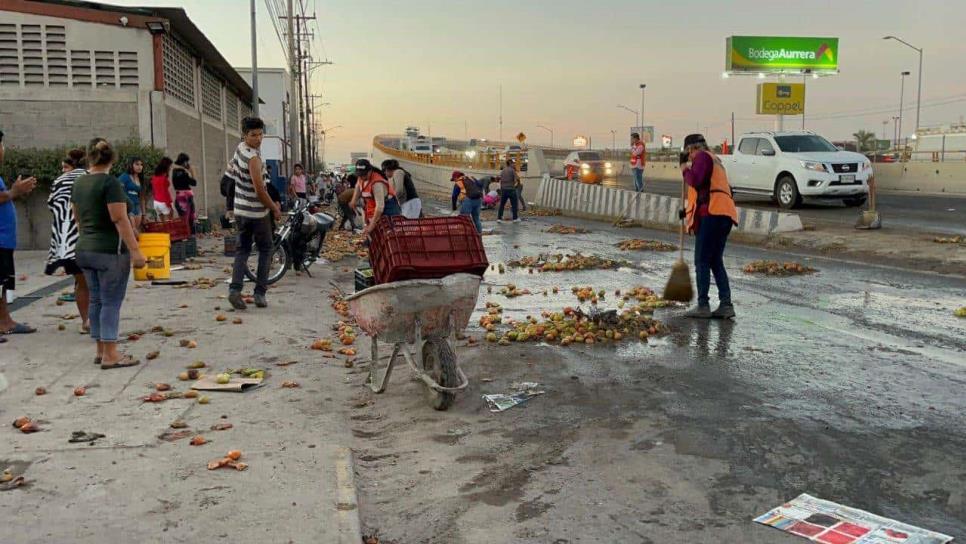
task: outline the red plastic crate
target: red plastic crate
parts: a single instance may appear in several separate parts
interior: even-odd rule
[[[382,217],[370,238],[370,262],[376,284],[413,279],[426,279],[441,278],[451,274],[464,272],[482,276],[489,266],[482,240],[470,218],[466,216],[410,219],[400,216]]]
[[[142,225],[143,232],[152,233],[168,233],[172,242],[183,240],[190,238],[190,228],[186,219],[180,218],[168,221],[163,221],[147,222]]]

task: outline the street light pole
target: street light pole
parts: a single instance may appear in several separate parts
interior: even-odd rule
[[[540,128],[545,130],[549,132],[550,134],[550,148],[554,148],[554,132],[552,129],[542,125],[537,125],[537,128]]]
[[[252,87],[253,91],[252,110],[254,117],[259,117],[259,99],[258,78],[257,55],[256,17],[256,4],[255,0],[251,0],[250,5],[251,48],[252,62]]]
[[[916,132],[918,132],[920,125],[921,99],[923,60],[923,49],[915,46],[895,36],[890,35],[883,38],[885,40],[891,39],[897,41],[918,52],[919,58],[917,90],[917,101],[916,124]]]
[[[618,104],[620,105],[617,105],[618,108],[623,109],[634,114],[636,117],[635,116],[636,122],[636,126],[639,127],[640,125],[640,113],[637,111],[626,106],[622,105]]]
[[[644,115],[645,107],[645,92],[646,84],[640,84],[641,96],[641,119],[639,127],[640,127],[643,132]],[[642,139],[644,136],[642,133]]]
[[[616,131],[612,129],[610,131],[612,135],[612,149],[616,151]]]
[[[900,74],[900,95],[897,134],[896,146],[898,147],[898,143],[902,133],[903,99],[904,101],[904,78],[909,75],[910,75],[910,71],[902,71]]]

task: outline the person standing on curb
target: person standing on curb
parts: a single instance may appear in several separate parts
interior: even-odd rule
[[[686,313],[686,317],[727,319],[735,317],[728,275],[723,262],[723,255],[728,237],[733,227],[738,224],[736,207],[726,172],[719,159],[711,153],[702,134],[691,134],[684,139],[684,151],[688,157],[683,157],[680,166],[684,182],[687,186],[687,201],[683,210],[687,231],[695,235],[695,271],[698,296],[697,306]],[[713,274],[718,291],[720,306],[712,312],[709,303],[710,278]]]
[[[512,212],[513,222],[520,222],[518,215],[518,199],[516,189],[519,180],[519,176],[514,167],[512,159],[508,159],[505,166],[500,174],[500,182],[501,196],[497,222],[502,223],[505,206],[509,200]]]
[[[127,354],[122,354],[117,347],[120,310],[125,297],[128,281],[132,267],[141,268],[147,263],[141,251],[128,215],[128,197],[121,182],[110,173],[116,154],[105,138],[95,138],[89,143],[87,158],[89,173],[78,177],[73,185],[71,198],[74,215],[78,223],[77,262],[83,271],[90,290],[90,334],[97,344],[95,362],[102,369],[112,369],[137,365],[140,361]]]
[[[261,158],[260,149],[263,140],[265,124],[259,117],[246,117],[242,122],[243,140],[237,145],[229,175],[235,176],[235,187],[233,209],[238,232],[238,240],[229,292],[229,301],[236,310],[245,310],[247,306],[241,294],[248,260],[254,242],[258,252],[258,261],[254,294],[254,304],[261,309],[267,307],[267,281],[273,249],[273,219],[281,219],[281,209],[270,195],[266,185],[268,177]]]
[[[634,178],[635,190],[638,192],[643,192],[644,186],[644,172],[646,157],[646,149],[639,133],[633,133],[631,136],[631,151],[630,164]]]
[[[16,180],[8,189],[0,177],[0,335],[34,333],[36,329],[26,324],[14,321],[9,312],[7,305],[8,296],[12,299],[16,277],[14,258],[14,253],[17,243],[17,228],[16,211],[13,200],[30,194],[36,186],[37,180],[32,176],[18,176]],[[3,137],[3,132],[0,130],[0,164],[4,156]],[[0,336],[0,343],[7,341]]]
[[[48,256],[44,271],[45,275],[52,276],[60,269],[74,277],[74,291],[73,298],[81,318],[80,332],[86,334],[90,332],[89,312],[90,292],[83,272],[76,262],[76,246],[79,235],[78,228],[71,206],[72,188],[77,178],[87,173],[83,166],[86,153],[83,149],[72,149],[62,161],[63,174],[52,182],[47,204],[52,214],[51,229],[51,238]]]

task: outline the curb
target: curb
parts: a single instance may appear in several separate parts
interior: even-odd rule
[[[361,526],[356,488],[354,480],[354,468],[351,448],[339,446],[335,448],[335,463],[336,491],[335,506],[337,513],[337,544],[360,544],[362,540]]]
[[[537,191],[536,204],[542,207],[560,209],[564,214],[613,220],[626,211],[627,218],[643,223],[673,225],[679,224],[678,211],[681,207],[680,198],[648,193],[644,193],[567,181],[544,176]],[[804,230],[800,217],[796,214],[738,207],[739,225],[733,230],[744,233],[766,235]]]

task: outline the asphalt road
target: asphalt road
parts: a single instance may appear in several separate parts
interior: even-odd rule
[[[801,540],[753,523],[753,518],[804,492],[959,537],[966,536],[966,400],[962,395],[966,357],[966,321],[952,315],[966,298],[966,281],[875,266],[731,245],[726,256],[739,318],[731,323],[685,320],[679,308],[656,311],[655,317],[670,325],[671,334],[648,343],[564,347],[537,342],[456,350],[471,383],[448,412],[435,414],[425,406],[420,385],[398,370],[386,394],[359,393],[357,417],[353,417],[364,525],[388,543],[458,542],[467,543],[710,542],[793,543]],[[557,218],[530,218],[522,224],[485,224],[496,232],[484,238],[491,264],[540,253],[576,251],[632,261],[621,269],[529,274],[526,270],[490,271],[468,331],[477,338],[484,334],[476,322],[488,301],[501,303],[506,321],[578,304],[570,286],[591,286],[609,293],[602,305],[614,307],[613,290],[642,285],[661,290],[676,253],[621,252],[612,245],[622,238],[671,239],[667,234],[637,229],[619,230],[597,223]],[[819,270],[815,275],[785,278],[750,276],[739,271],[745,262],[760,258],[801,261]],[[480,394],[501,393],[522,381],[537,382],[547,393],[500,414],[488,413]],[[555,235],[542,232],[555,221],[585,227],[588,234]],[[509,282],[534,294],[509,299],[497,293]],[[542,295],[556,285],[560,294]]]
[[[877,206],[884,223],[890,226],[901,226],[915,231],[959,235],[966,235],[966,197],[923,196],[889,193],[878,195]],[[827,203],[805,201],[802,207],[792,211],[799,213],[804,223],[824,223],[853,226],[860,212],[855,208],[847,208],[839,202]],[[650,180],[646,182],[645,191],[670,196],[680,196],[680,184],[672,182]],[[736,200],[741,206],[773,210],[780,208],[765,198],[748,195],[737,195]],[[605,180],[604,185],[633,189],[633,177],[622,177],[611,180]]]

